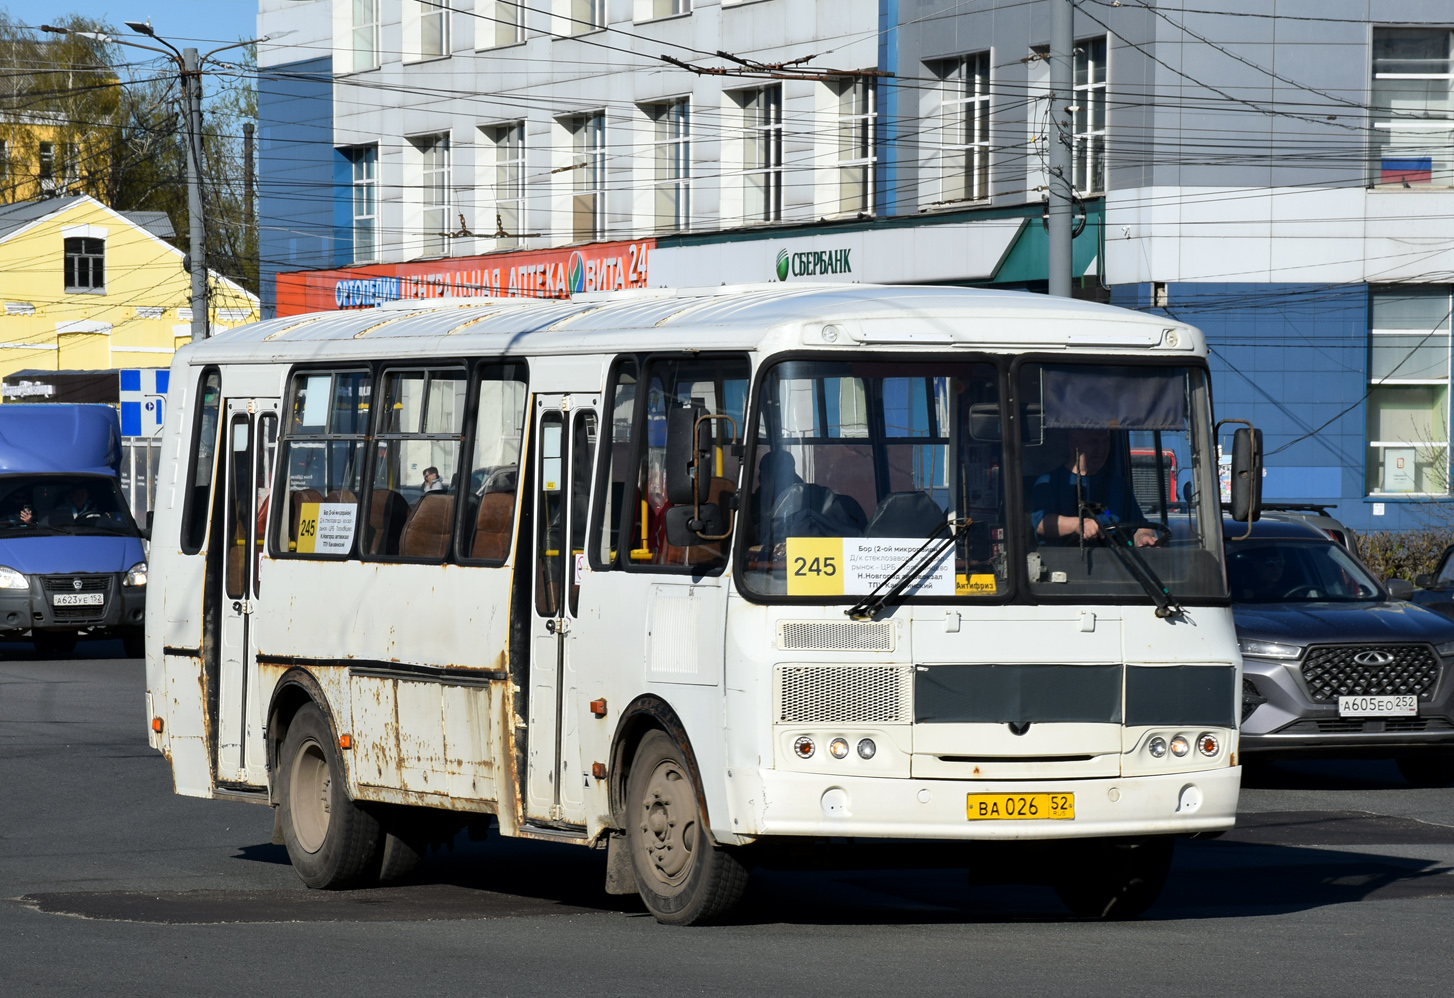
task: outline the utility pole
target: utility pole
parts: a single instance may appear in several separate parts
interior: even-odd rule
[[[201,77],[197,48],[184,48],[182,54],[183,63],[182,86],[187,138],[187,164],[192,315],[191,332],[193,343],[205,339],[210,331],[207,297],[207,271],[200,169],[201,141]]]
[[[254,262],[256,245],[256,232],[254,218],[254,124],[246,121],[243,125],[244,190],[243,251],[246,262],[250,265]]]
[[[1072,295],[1073,157],[1073,115],[1071,111],[1074,51],[1073,0],[1050,0],[1050,38],[1049,67],[1050,89],[1048,115],[1049,174],[1048,179],[1048,278],[1050,295],[1068,297]]]

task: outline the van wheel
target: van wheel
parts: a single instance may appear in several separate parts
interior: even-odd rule
[[[284,842],[292,863],[304,883],[313,888],[346,889],[372,881],[378,870],[382,830],[377,818],[348,798],[335,740],[319,708],[311,702],[299,709],[290,723],[280,752],[279,779],[280,813]]]
[[[73,652],[77,643],[77,635],[75,631],[35,630],[32,634],[32,642],[38,654],[45,655],[64,655]]]
[[[1159,897],[1169,873],[1175,841],[1171,835],[1127,840],[1085,840],[1065,843],[1064,863],[1054,885],[1058,897],[1072,913],[1082,918],[1117,920],[1134,918],[1145,912]]]
[[[627,787],[626,838],[638,892],[649,911],[662,923],[676,925],[707,924],[724,916],[741,898],[748,882],[748,872],[732,853],[712,842],[706,826],[704,808],[697,795],[683,751],[666,733],[655,729],[644,737],[631,764]]]
[[[1400,773],[1411,786],[1425,788],[1447,787],[1454,779],[1454,753],[1444,752],[1429,752],[1416,755],[1400,756],[1396,760]]]
[[[123,632],[122,637],[125,655],[130,658],[141,658],[145,656],[145,634],[143,628],[131,628]]]

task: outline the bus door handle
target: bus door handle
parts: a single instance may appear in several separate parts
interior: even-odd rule
[[[569,622],[567,618],[550,618],[545,622],[545,626],[548,633],[563,635],[569,632]]]
[[[252,613],[253,609],[253,603],[249,600],[234,600],[231,605],[234,612],[246,615]]]

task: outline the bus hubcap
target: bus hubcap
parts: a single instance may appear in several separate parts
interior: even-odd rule
[[[315,853],[322,847],[328,831],[331,814],[331,776],[327,760],[320,745],[311,739],[301,747],[294,761],[290,781],[290,807],[293,829],[299,845],[308,853]]]
[[[662,881],[673,886],[681,884],[690,873],[694,852],[697,825],[695,795],[690,782],[679,768],[671,762],[664,762],[656,768],[646,788],[640,816],[643,847],[651,867]]]

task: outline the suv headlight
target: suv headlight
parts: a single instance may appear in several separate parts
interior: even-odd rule
[[[145,561],[137,563],[130,568],[123,579],[123,586],[130,587],[141,587],[147,585],[147,575],[148,567]]]
[[[1435,648],[1436,653],[1444,657],[1454,656],[1454,641],[1450,641],[1437,645]]]
[[[0,566],[0,589],[29,589],[29,582],[24,575],[8,567]]]
[[[1275,642],[1250,639],[1239,639],[1239,646],[1243,655],[1262,658],[1283,659],[1287,660],[1300,658],[1304,649],[1300,646]]]

